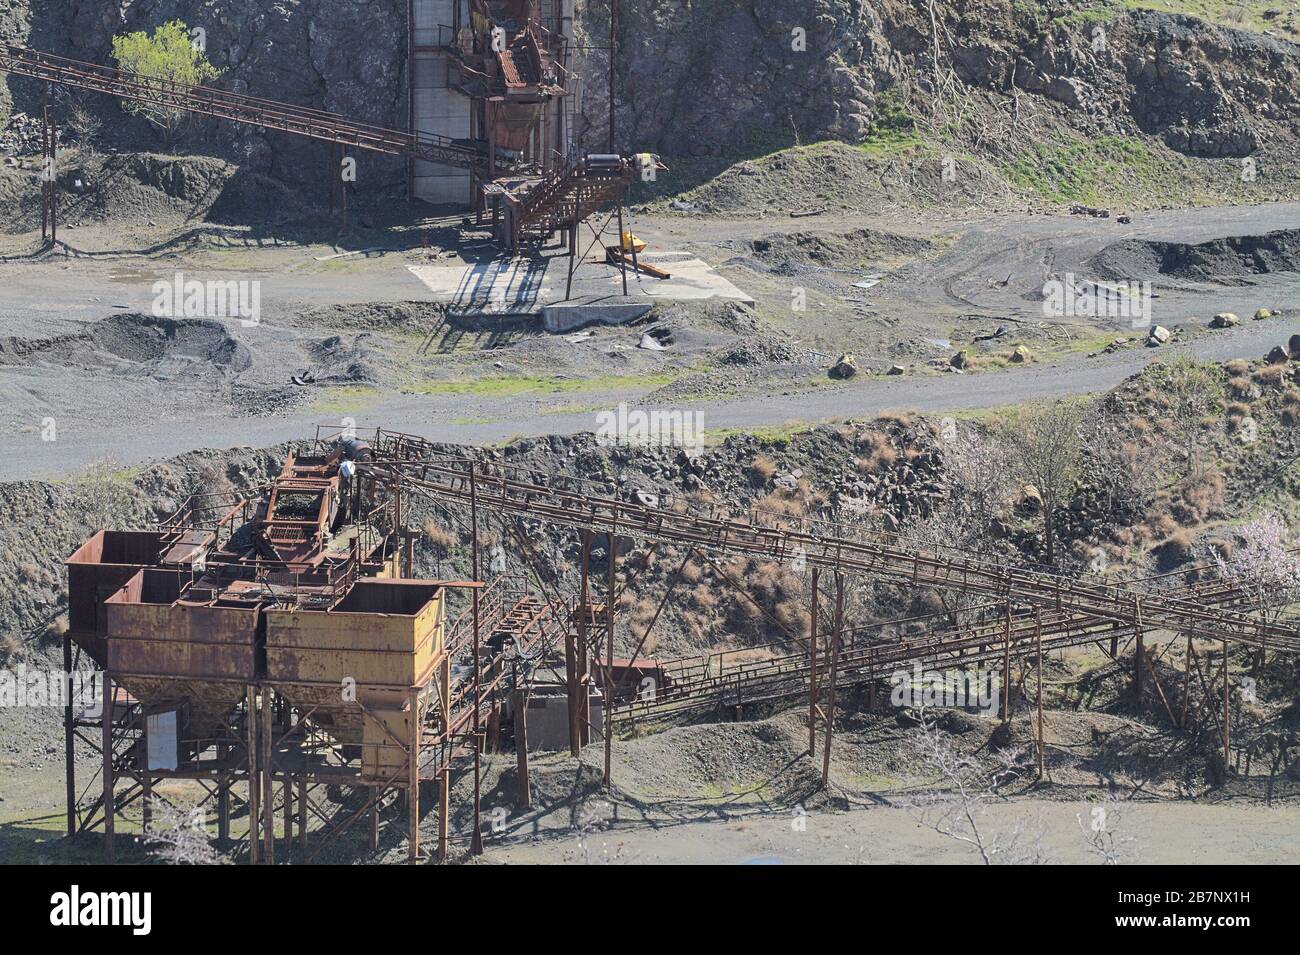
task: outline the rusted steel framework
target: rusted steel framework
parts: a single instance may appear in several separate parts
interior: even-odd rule
[[[121,99],[144,102],[239,123],[386,154],[472,169],[487,168],[487,144],[465,143],[443,137],[414,133],[352,120],[330,112],[224,91],[216,88],[178,83],[160,78],[142,78],[124,71],[3,43],[0,47],[0,71],[28,77],[45,83],[101,93]]]
[[[314,861],[364,818],[376,849],[383,819],[404,819],[409,860],[448,857],[453,777],[470,773],[474,800],[468,851],[482,852],[480,758],[513,734],[518,768],[517,806],[529,807],[528,712],[537,679],[548,670],[567,698],[568,743],[573,754],[598,738],[604,745],[604,779],[610,784],[615,724],[711,707],[731,709],[807,695],[810,755],[818,756],[823,782],[829,780],[838,693],[865,684],[874,703],[878,683],[911,665],[1001,666],[1003,720],[1029,695],[1026,674],[1036,669],[1037,757],[1043,774],[1042,654],[1093,642],[1118,663],[1121,638],[1135,646],[1134,667],[1179,730],[1204,712],[1227,677],[1227,649],[1234,644],[1292,651],[1296,635],[1288,625],[1241,626],[1249,600],[1231,581],[1207,576],[1180,587],[1172,576],[1097,585],[884,539],[869,541],[835,535],[836,526],[764,515],[687,514],[544,485],[498,466],[445,454],[421,439],[379,430],[365,440],[319,430],[310,451],[290,456],[280,476],[246,500],[197,495],[151,532],[93,536],[69,561],[70,626],[64,659],[71,673],[83,653],[99,663],[106,708],[78,699],[65,708],[69,834],[102,828],[107,859],[114,859],[113,822],[127,811],[146,817],[163,781],[187,780],[216,812],[218,837],[230,848],[242,839],[249,862]],[[663,663],[640,658],[687,565],[695,561],[747,596],[714,557],[799,555],[812,576],[811,627],[790,636],[764,659],[728,663],[725,654]],[[335,662],[393,634],[354,612],[367,606],[399,609],[364,597],[378,587],[464,593],[466,606],[442,623],[423,657],[419,637],[408,649],[423,662],[395,678],[364,676],[361,696],[339,703]],[[848,626],[845,580],[865,570],[883,582],[990,594],[990,602],[952,614]],[[450,515],[467,516],[474,579],[462,582],[412,580],[411,495],[426,496]],[[622,599],[666,544],[685,550],[629,659],[615,658],[615,625]],[[582,536],[581,583],[575,596],[565,596],[527,528],[537,519],[575,530]],[[1172,629],[1188,636],[1179,713],[1140,638],[1148,628]],[[495,521],[533,579],[482,569],[479,535]],[[172,711],[186,726],[172,764],[157,764],[155,719]],[[70,752],[76,739],[98,747],[102,767],[79,793]],[[437,836],[431,853],[420,848],[421,785],[437,786]],[[1192,638],[1213,639],[1224,651],[1203,672]],[[249,610],[266,618],[251,641],[231,622]],[[1229,698],[1223,695],[1222,760],[1230,759]],[[168,666],[183,645],[189,662],[209,661],[198,669]],[[1194,714],[1190,700],[1193,672],[1206,697]],[[605,550],[603,575],[591,566],[595,547]],[[211,622],[196,628],[192,615],[218,610]]]
[[[1043,769],[1041,668],[1043,652],[1110,639],[1110,658],[1118,660],[1121,636],[1135,642],[1135,689],[1140,693],[1146,671],[1174,726],[1186,725],[1188,700],[1177,718],[1141,641],[1148,629],[1166,629],[1187,636],[1190,667],[1192,638],[1222,642],[1225,662],[1230,644],[1289,652],[1300,650],[1300,631],[1285,623],[1270,623],[1232,608],[1247,603],[1241,591],[1229,581],[1209,579],[1184,588],[1170,587],[1170,575],[1143,580],[1105,583],[975,558],[953,550],[921,548],[893,536],[866,541],[838,524],[752,512],[743,518],[722,513],[690,514],[537,483],[535,473],[443,454],[421,439],[394,433],[376,433],[376,455],[365,467],[390,478],[401,475],[407,489],[462,505],[471,486],[475,505],[515,519],[536,519],[582,531],[584,548],[577,620],[570,619],[566,645],[572,752],[581,749],[586,699],[574,686],[595,677],[605,689],[605,781],[609,782],[613,720],[722,703],[740,712],[744,704],[808,693],[810,753],[817,752],[817,726],[825,728],[821,778],[828,780],[837,687],[866,682],[874,695],[877,681],[903,665],[936,662],[1002,662],[1002,719],[1012,718],[1012,656],[1020,662],[1022,693],[1027,655],[1039,671],[1037,755]],[[808,637],[786,631],[803,652],[729,670],[710,661],[653,666],[657,688],[649,696],[626,698],[618,691],[635,667],[649,629],[616,679],[612,634],[619,601],[615,581],[619,537],[688,547],[687,560],[700,559],[744,593],[705,552],[798,560],[810,568],[813,579],[812,625]],[[874,627],[847,630],[844,619],[844,576],[858,572],[892,584],[931,587],[993,596],[996,616],[974,626],[929,632],[918,638],[857,643],[857,635]],[[599,621],[591,604],[587,554],[596,533],[609,542],[607,598]],[[823,632],[818,623],[822,599],[817,576],[828,569],[834,578],[834,594],[829,600],[831,627]],[[1224,691],[1223,758],[1229,758],[1228,695]],[[657,620],[677,579],[675,574],[653,620]],[[603,663],[598,630],[607,637]]]
[[[1135,625],[1081,614],[1022,609],[1012,614],[1009,642],[1003,604],[993,603],[967,611],[987,618],[960,626],[945,625],[953,616],[946,611],[911,620],[891,622],[894,629],[902,625],[931,625],[915,636],[881,637],[882,624],[842,631],[838,679],[841,686],[871,684],[915,663],[929,668],[946,664],[966,666],[1012,655],[1022,657],[1041,642],[1044,649],[1053,650],[1105,641],[1114,646],[1118,640],[1135,638],[1138,629]],[[661,716],[701,708],[729,708],[816,693],[818,640],[833,640],[834,628],[818,635],[815,621],[811,632],[809,653],[790,652],[788,644],[721,652],[659,663],[664,683],[652,697],[628,701],[615,708],[616,720],[629,720]],[[1212,580],[1174,591],[1180,598],[1219,608],[1245,603],[1245,594],[1232,582]],[[767,654],[766,659],[729,660],[742,654],[749,656]]]
[[[888,582],[988,594],[1005,600],[1153,628],[1167,629],[1205,639],[1224,640],[1265,650],[1300,651],[1300,629],[1224,609],[1210,608],[1160,592],[1059,575],[969,556],[957,550],[924,549],[884,538],[874,540],[854,539],[852,528],[823,521],[777,518],[756,512],[743,520],[723,514],[697,515],[554,488],[512,478],[509,469],[479,463],[470,468],[458,463],[412,462],[379,455],[365,467],[392,478],[404,473],[412,487],[448,500],[467,501],[472,472],[480,505],[500,512],[608,534],[618,533],[643,540],[782,561],[804,560],[809,567],[866,574]]]
[[[499,4],[485,3],[466,51],[461,49],[461,69],[479,78],[463,90],[474,98],[477,131],[465,140],[357,121],[327,111],[153,77],[141,77],[125,71],[7,44],[0,44],[0,71],[31,78],[46,85],[44,159],[52,171],[57,133],[51,114],[50,87],[81,89],[304,137],[336,145],[469,170],[480,184],[479,217],[490,207],[496,234],[513,252],[526,240],[545,240],[566,229],[571,239],[577,224],[613,203],[620,211],[631,182],[631,160],[619,156],[593,157],[552,156],[540,132],[547,102],[566,93],[569,73],[555,57],[563,42],[535,19],[535,6],[503,50],[494,49],[493,32],[498,22],[489,15]],[[42,229],[55,242],[54,180],[42,180]],[[339,190],[346,218],[346,192],[331,173],[331,209]],[[519,178],[517,170],[535,168],[536,174]]]
[[[250,498],[197,494],[150,532],[100,531],[68,559],[70,624],[64,651],[69,674],[81,667],[83,654],[94,661],[108,706],[70,697],[64,710],[69,834],[102,829],[106,861],[115,860],[114,821],[129,811],[146,825],[160,782],[183,779],[203,792],[197,810],[215,809],[219,844],[233,850],[232,818],[238,816],[248,862],[313,861],[364,817],[369,819],[371,848],[376,849],[381,819],[404,812],[409,860],[420,860],[420,784],[439,787],[437,858],[449,853],[449,792],[455,773],[473,770],[477,819],[479,755],[485,745],[496,748],[507,700],[528,690],[519,668],[538,646],[561,638],[550,606],[533,600],[519,579],[498,575],[490,582],[412,580],[412,543],[401,486],[359,475],[355,467],[369,452],[362,442],[338,437],[289,456],[277,478]],[[78,790],[72,748],[78,739],[96,746],[102,756],[92,798]],[[469,606],[444,624],[446,596],[469,591]],[[482,851],[476,824],[470,851]]]

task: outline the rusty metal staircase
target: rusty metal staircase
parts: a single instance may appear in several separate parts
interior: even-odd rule
[[[603,209],[622,201],[633,181],[633,169],[626,159],[620,161],[616,169],[595,168],[584,159],[568,165],[545,178],[521,200],[508,200],[508,227],[512,249],[517,249],[522,242],[529,240],[545,241],[557,232],[571,228]]]

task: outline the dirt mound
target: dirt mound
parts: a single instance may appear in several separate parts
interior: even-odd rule
[[[374,363],[379,351],[379,345],[374,336],[368,333],[362,333],[348,340],[336,335],[311,343],[306,350],[313,364],[310,369],[312,380],[318,383],[345,384],[377,384],[380,377]]]
[[[240,374],[252,365],[251,352],[232,336],[227,326],[217,321],[157,317],[136,313],[125,313],[102,319],[83,333],[42,339],[10,338],[0,339],[0,365],[49,365],[73,368],[107,369],[119,374],[135,374],[153,377],[169,377],[182,366],[203,369],[205,373]]]
[[[141,153],[110,155],[71,149],[63,159],[59,178],[61,222],[73,225],[96,222],[142,222],[175,225],[185,222],[209,222],[219,224],[277,223],[303,216],[309,207],[288,187],[273,179],[216,158],[202,156],[172,157]],[[28,168],[5,168],[0,175],[0,215],[6,222],[2,229],[12,233],[30,230],[33,210],[39,216],[39,191],[36,187],[37,168],[29,164]]]
[[[1300,230],[1282,230],[1260,235],[1232,236],[1197,244],[1128,240],[1110,245],[1093,257],[1089,264],[1098,273],[1113,280],[1150,281],[1166,278],[1216,282],[1222,284],[1242,284],[1252,276],[1281,272],[1300,272]]]
[[[882,154],[837,142],[824,142],[813,146],[789,148],[755,160],[742,162],[674,201],[662,203],[663,211],[692,211],[739,216],[756,216],[928,206],[979,207],[1002,205],[1014,194],[1004,181],[984,163],[964,157],[948,160],[921,146],[905,146]]]
[[[814,266],[828,268],[842,267],[850,268],[887,259],[893,259],[919,254],[931,246],[927,241],[885,232],[860,229],[842,233],[796,232],[785,234],[778,233],[762,237],[746,244],[751,260],[776,271],[802,266]]]

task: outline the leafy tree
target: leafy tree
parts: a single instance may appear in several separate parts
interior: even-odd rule
[[[163,91],[175,84],[198,86],[221,75],[220,71],[209,62],[201,46],[192,40],[190,30],[184,22],[177,20],[160,25],[151,35],[139,32],[114,37],[113,54],[120,68],[152,90]],[[143,117],[160,129],[169,144],[175,142],[191,120],[191,114],[177,107],[155,102],[128,100],[124,106],[127,111]]]

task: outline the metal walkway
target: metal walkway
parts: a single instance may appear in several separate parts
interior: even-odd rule
[[[495,512],[579,529],[726,554],[799,562],[833,572],[867,574],[888,582],[986,594],[1001,600],[1148,629],[1164,629],[1202,639],[1242,644],[1261,649],[1300,652],[1300,630],[1169,593],[1073,578],[969,556],[959,551],[926,550],[888,539],[855,539],[854,528],[829,522],[785,519],[755,511],[746,521],[718,513],[706,516],[647,506],[510,479],[495,466],[423,459],[416,439],[387,434],[373,462],[366,465],[379,476],[445,500],[479,506]]]
[[[136,100],[239,123],[386,154],[484,172],[488,164],[486,143],[475,143],[426,134],[417,134],[353,120],[329,112],[157,78],[141,78],[124,71],[6,44],[0,46],[0,70],[51,84],[96,92],[126,100]]]

